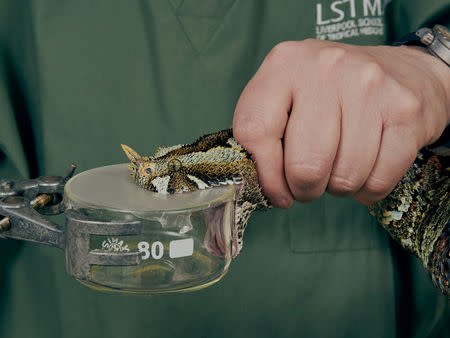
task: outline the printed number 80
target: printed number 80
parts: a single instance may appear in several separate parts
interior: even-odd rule
[[[158,241],[153,242],[151,249],[148,242],[143,241],[138,243],[138,249],[142,254],[142,260],[146,260],[151,257],[156,260],[162,258],[164,253],[164,248],[162,243]]]

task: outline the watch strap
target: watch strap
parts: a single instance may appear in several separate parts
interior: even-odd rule
[[[418,46],[425,47],[425,46],[421,41],[421,39],[417,36],[416,32],[413,32],[409,33],[398,40],[394,42],[393,42],[392,46],[400,46],[404,45],[411,46]]]

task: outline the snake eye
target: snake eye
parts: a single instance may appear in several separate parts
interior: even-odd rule
[[[150,167],[147,167],[144,171],[146,172],[144,173],[151,174],[152,172],[152,171]]]

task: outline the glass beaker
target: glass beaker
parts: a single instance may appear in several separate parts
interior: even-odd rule
[[[64,195],[66,206],[86,216],[91,220],[106,221],[123,220],[128,221],[139,220],[141,224],[141,233],[134,235],[102,235],[90,234],[86,239],[91,250],[100,250],[118,252],[140,251],[141,261],[138,265],[124,266],[92,265],[89,280],[80,280],[83,284],[98,289],[132,292],[155,293],[194,290],[208,286],[220,280],[228,270],[231,261],[234,230],[234,207],[235,185],[225,185],[208,189],[170,195],[154,193],[137,186],[130,175],[125,163],[92,169],[81,173],[72,178],[66,185]],[[66,240],[71,241],[69,231]]]

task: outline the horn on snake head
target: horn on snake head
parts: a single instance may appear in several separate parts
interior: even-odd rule
[[[121,144],[121,146],[126,155],[131,162],[134,166],[139,167],[139,165],[145,161],[138,153],[128,146],[123,144]]]

